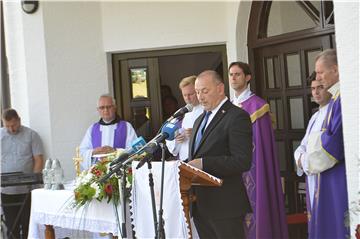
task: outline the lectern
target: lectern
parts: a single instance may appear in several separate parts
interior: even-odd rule
[[[188,164],[182,162],[179,167],[180,169],[180,188],[181,196],[183,203],[183,208],[190,233],[190,237],[191,239],[192,231],[190,223],[190,219],[189,204],[197,199],[192,196],[190,198],[189,190],[192,185],[201,186],[207,186],[218,187],[222,185],[222,180],[203,171],[193,167]]]

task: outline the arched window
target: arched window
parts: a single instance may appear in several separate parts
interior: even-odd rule
[[[268,22],[261,27],[266,28],[261,32],[266,34],[259,35],[261,38],[265,38],[284,34],[298,31],[303,30],[315,30],[320,29],[326,27],[333,27],[334,22],[333,9],[333,3],[330,1],[323,2],[319,1],[276,1],[274,2],[269,2],[269,10],[266,15],[267,17],[266,22]]]

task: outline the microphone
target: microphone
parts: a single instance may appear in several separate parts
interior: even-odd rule
[[[162,127],[161,131],[162,132],[153,138],[149,143],[151,146],[151,142],[152,143],[158,144],[166,139],[171,140],[169,141],[174,140],[175,136],[176,133],[179,128],[175,123],[168,122]],[[149,145],[144,149],[146,152],[146,148],[150,146]]]
[[[167,121],[168,122],[172,121],[173,119],[178,118],[182,116],[186,113],[191,112],[193,110],[193,106],[190,104],[188,104],[183,107],[177,110]]]
[[[119,163],[119,162],[123,162],[125,160],[131,155],[138,151],[144,146],[146,145],[146,143],[143,137],[138,137],[138,138],[134,140],[131,144],[130,148],[125,149],[125,152],[118,157],[117,159],[113,160],[110,164],[110,166],[112,166]]]
[[[164,140],[167,139],[173,140],[175,138],[175,134],[179,127],[173,123],[166,123],[162,129],[161,128],[161,133],[156,136],[149,142],[145,144],[145,140],[141,137],[140,137],[133,142],[131,149],[127,150],[128,152],[123,154],[117,159],[111,162],[110,166],[115,164],[118,164],[111,168],[110,172],[106,175],[99,179],[99,182],[102,183],[106,182],[111,176],[125,164],[133,160],[134,160],[134,155],[143,154],[141,153],[145,152],[145,156],[138,164],[136,169],[137,169],[144,165],[148,160],[151,156],[151,152],[155,152],[157,148],[159,143]],[[131,150],[135,150],[135,152],[131,153]]]
[[[165,126],[161,129],[161,133],[154,137],[149,143],[145,145],[143,151],[147,153],[148,154],[153,154],[156,150],[159,144],[160,143],[166,139],[171,140],[172,140],[175,138],[176,132],[179,128],[173,123],[168,123],[164,125]],[[148,159],[149,158],[145,156],[145,158],[140,161],[137,166],[136,169],[138,169],[143,166]]]

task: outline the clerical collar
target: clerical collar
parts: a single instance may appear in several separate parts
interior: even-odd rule
[[[332,96],[335,96],[336,94],[340,89],[340,85],[339,81],[337,82],[328,89],[328,91],[331,95],[332,93]]]
[[[99,120],[99,124],[104,125],[110,125],[118,123],[120,121],[120,117],[117,115],[116,115],[114,120],[113,120],[109,122],[105,122],[102,118]]]
[[[250,85],[249,83],[247,87],[237,98],[235,94],[234,96],[234,99],[235,103],[241,103],[250,98],[253,94],[250,89]]]

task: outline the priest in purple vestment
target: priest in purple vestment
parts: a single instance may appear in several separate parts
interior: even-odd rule
[[[129,122],[121,120],[119,116],[116,113],[116,109],[115,102],[112,96],[105,94],[107,95],[101,95],[98,101],[98,105],[97,109],[101,118],[99,121],[93,124],[88,128],[84,137],[80,145],[80,153],[83,160],[81,164],[82,170],[85,170],[95,163],[97,159],[93,157],[94,155],[112,152],[119,148],[130,148],[132,143],[137,137],[135,130]]]
[[[329,104],[322,131],[309,137],[308,144],[307,160],[309,161],[309,169],[310,173],[318,173],[317,184],[309,228],[309,238],[346,238],[350,237],[349,226],[346,222],[348,219],[348,200],[346,179],[344,147],[343,141],[342,122],[339,76],[336,51],[332,49],[327,49],[318,55],[315,60],[316,80],[320,81],[332,96]]]
[[[243,174],[244,181],[253,211],[253,213],[247,215],[244,222],[245,233],[247,238],[288,238],[288,233],[285,214],[284,197],[281,184],[279,162],[276,156],[276,148],[269,107],[266,101],[251,92],[249,86],[251,78],[251,72],[248,64],[241,62],[232,62],[229,67],[229,82],[235,93],[233,103],[248,112],[251,118],[253,134],[253,154],[252,165],[250,171]]]

